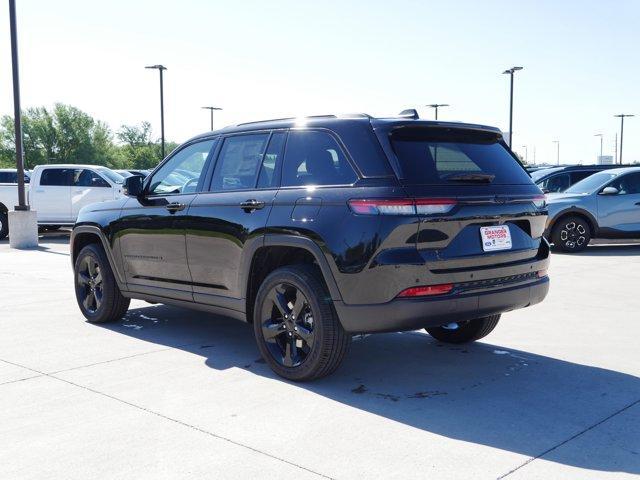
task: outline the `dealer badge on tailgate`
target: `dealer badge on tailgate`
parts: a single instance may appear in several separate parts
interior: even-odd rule
[[[483,250],[488,251],[506,250],[512,248],[512,243],[510,231],[508,225],[501,225],[497,226],[483,227],[480,228]]]

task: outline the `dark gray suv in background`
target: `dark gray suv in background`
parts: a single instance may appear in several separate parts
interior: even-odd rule
[[[494,329],[502,313],[541,302],[547,294],[549,245],[543,237],[547,214],[543,196],[495,128],[471,124],[419,120],[412,114],[399,118],[376,119],[366,115],[309,117],[242,124],[197,136],[178,148],[145,179],[133,176],[127,179],[128,198],[89,206],[81,211],[72,235],[71,250],[79,308],[91,323],[121,319],[133,298],[211,311],[252,323],[260,353],[275,372],[291,380],[310,380],[332,373],[344,358],[352,334],[425,329],[440,341],[458,343],[481,339]]]

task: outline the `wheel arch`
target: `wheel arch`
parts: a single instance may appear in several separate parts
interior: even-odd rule
[[[549,225],[547,229],[548,234],[548,238],[551,238],[551,235],[556,225],[561,219],[566,218],[570,216],[576,216],[584,218],[587,222],[590,228],[591,238],[595,238],[598,233],[598,224],[596,219],[591,213],[586,210],[574,207],[570,207],[558,213],[552,220]]]
[[[99,227],[91,225],[81,225],[73,228],[70,240],[70,250],[72,266],[74,266],[78,255],[83,248],[90,244],[99,244],[105,252],[111,268],[114,273],[115,278],[118,285],[121,290],[126,290],[124,277],[118,265],[114,260],[112,250],[108,241],[104,233]]]
[[[251,323],[253,319],[253,309],[256,295],[261,283],[269,273],[282,266],[298,264],[313,264],[318,266],[329,292],[331,299],[337,301],[342,300],[339,290],[329,263],[319,245],[309,238],[290,235],[265,235],[263,243],[254,250],[245,268],[243,282],[247,321]]]

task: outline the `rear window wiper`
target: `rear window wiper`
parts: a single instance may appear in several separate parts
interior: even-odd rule
[[[494,179],[496,175],[481,173],[461,173],[457,174],[452,174],[446,175],[442,178],[447,181],[458,182],[466,182],[487,183],[491,183]]]

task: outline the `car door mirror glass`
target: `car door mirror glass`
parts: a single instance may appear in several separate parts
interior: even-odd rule
[[[609,187],[605,187],[601,192],[602,195],[616,195],[620,192],[619,191],[618,189],[614,187],[608,186]]]
[[[134,197],[138,197],[142,195],[143,189],[143,177],[136,175],[126,178],[124,184],[124,188],[126,195]]]

